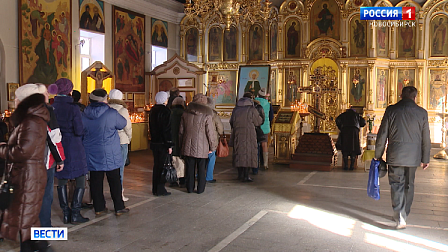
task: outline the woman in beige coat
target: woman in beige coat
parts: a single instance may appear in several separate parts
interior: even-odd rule
[[[209,154],[217,150],[217,139],[215,127],[213,121],[213,111],[207,105],[207,97],[202,94],[196,94],[191,102],[182,116],[179,131],[179,141],[181,148],[181,155],[185,156],[186,168],[186,184],[187,192],[189,193],[193,192],[195,185],[195,167],[198,166],[198,179],[197,193],[199,194],[204,192],[205,188],[205,172],[206,162]]]
[[[118,111],[120,115],[126,119],[127,123],[124,129],[118,131],[119,136],[120,140],[121,151],[123,159],[123,163],[120,168],[120,172],[122,188],[122,197],[125,202],[130,199],[124,196],[124,186],[123,182],[124,170],[125,163],[128,155],[128,146],[132,138],[132,125],[126,103],[123,100],[123,93],[117,89],[112,89],[109,94],[109,99],[110,99],[108,103],[110,107]]]

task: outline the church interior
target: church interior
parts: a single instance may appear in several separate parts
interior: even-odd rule
[[[120,219],[107,215],[98,219],[86,212],[94,221],[85,225],[69,226],[69,242],[54,242],[56,251],[74,251],[77,246],[83,251],[388,251],[448,251],[447,183],[446,146],[448,107],[448,1],[443,0],[127,0],[9,0],[2,3],[0,29],[0,109],[4,121],[14,112],[14,91],[25,83],[42,83],[48,86],[60,78],[69,78],[81,93],[82,103],[87,104],[89,93],[97,88],[122,90],[132,121],[131,164],[124,187],[129,188],[131,215]],[[187,195],[176,189],[172,198],[158,198],[149,196],[151,173],[146,166],[152,162],[148,140],[148,113],[155,104],[155,93],[177,87],[188,105],[195,94],[202,93],[213,99],[227,136],[232,132],[229,121],[237,100],[252,89],[256,94],[262,87],[268,91],[275,113],[271,136],[271,157],[273,168],[256,177],[258,185],[237,184],[232,180],[236,173],[231,167],[231,157],[218,159],[215,171],[218,183],[208,186],[204,197]],[[416,103],[428,112],[431,142],[432,171],[416,171],[419,176],[415,200],[416,210],[408,228],[403,234],[389,229],[391,211],[387,178],[381,179],[383,193],[380,201],[374,202],[364,194],[377,132],[387,107],[401,100],[401,89],[406,86],[418,88]],[[364,154],[359,156],[355,173],[342,173],[340,153],[335,146],[339,131],[335,123],[337,116],[352,107],[366,119],[368,125],[360,130],[360,139]],[[396,25],[360,19],[360,7],[415,7],[415,19],[405,25],[397,21]],[[2,241],[0,251],[19,251],[15,242]],[[60,221],[59,210],[54,210],[55,226],[67,226]]]

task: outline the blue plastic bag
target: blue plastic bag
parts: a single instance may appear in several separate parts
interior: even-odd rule
[[[379,169],[380,161],[378,160],[372,159],[370,168],[369,172],[369,176],[367,188],[367,195],[372,198],[376,200],[380,200],[380,194],[379,175]]]

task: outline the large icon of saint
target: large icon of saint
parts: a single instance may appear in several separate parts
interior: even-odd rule
[[[358,53],[362,53],[363,50],[365,46],[365,28],[362,23],[358,20],[355,20],[355,27],[353,27],[354,31],[353,40],[354,38],[355,43]]]
[[[444,53],[444,49],[447,45],[446,46],[447,25],[444,21],[443,18],[439,18],[439,22],[435,24],[434,25],[434,33],[433,48],[433,52],[436,54],[442,54]]]
[[[327,4],[323,4],[323,8],[318,15],[318,19],[319,17],[320,19],[316,24],[318,27],[321,35],[327,35],[329,29],[333,30],[333,23],[334,25],[333,15],[327,7]]]
[[[287,47],[288,53],[288,55],[296,55],[296,48],[299,41],[299,34],[297,30],[296,29],[296,22],[292,22],[292,23],[287,32],[288,48]]]
[[[253,70],[249,72],[249,77],[251,78],[247,83],[245,87],[244,92],[251,92],[256,96],[257,96],[259,91],[261,88],[260,83],[258,80],[259,73],[257,70]]]

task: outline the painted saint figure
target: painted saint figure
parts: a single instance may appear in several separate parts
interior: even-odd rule
[[[226,31],[226,39],[225,43],[227,58],[226,56],[226,60],[236,60],[236,28],[232,27],[231,27],[229,31]]]
[[[434,53],[439,54],[443,54],[444,52],[444,46],[446,41],[447,29],[447,25],[443,22],[443,18],[439,18],[439,23],[434,25],[434,32],[433,49]]]
[[[359,70],[356,71],[352,82],[351,93],[353,96],[356,103],[361,103],[363,96],[363,92],[365,81],[364,77],[363,79],[362,77],[359,71]]]
[[[354,31],[353,39],[354,39],[357,50],[357,51],[362,53],[362,50],[365,46],[365,28],[362,23],[358,20],[355,20],[355,27],[353,27]]]
[[[197,35],[196,30],[192,28],[193,29],[189,29],[187,33],[187,39],[186,37],[187,43],[187,56],[189,59],[190,62],[192,58],[193,59],[198,59],[196,58],[197,54]]]
[[[401,34],[400,34],[403,41],[403,43],[402,48],[404,52],[410,52],[412,51],[413,43],[413,30],[410,26],[406,26],[406,27],[401,29]],[[401,90],[400,88],[399,90]]]
[[[288,49],[288,55],[296,55],[296,48],[299,41],[299,34],[297,30],[296,29],[296,23],[294,22],[293,21],[287,32],[287,36],[288,46],[287,51]]]
[[[250,70],[249,77],[252,79],[248,81],[245,87],[244,92],[251,92],[255,95],[256,94],[258,94],[258,92],[261,88],[259,81],[257,80],[259,75],[259,72],[256,70],[252,70],[251,72]]]
[[[318,15],[319,16],[317,17],[321,19],[315,24],[318,26],[321,36],[323,34],[327,35],[329,29],[333,30],[333,26],[334,22],[333,17],[335,16],[327,9],[327,5],[326,3],[322,6],[323,8]]]
[[[378,45],[379,49],[386,49],[386,40],[385,42],[386,36],[386,27],[380,27],[379,29],[378,27],[377,33]]]
[[[92,23],[92,18],[90,12],[90,7],[91,6],[87,5],[85,6],[85,10],[81,16],[80,23],[80,28],[85,29],[90,29],[90,27]]]
[[[385,72],[386,71],[382,70],[381,71],[378,82],[378,97],[377,97],[380,104],[381,104],[385,101],[386,97],[385,93],[386,83],[386,77]]]
[[[261,45],[261,41],[262,37],[260,33],[259,28],[257,25],[254,29],[252,34],[251,47],[252,52],[253,60],[261,60],[262,58]]]
[[[98,7],[94,6],[93,10],[94,14],[90,27],[90,29],[96,31],[101,32],[105,33],[104,22],[101,17],[99,11]]]

